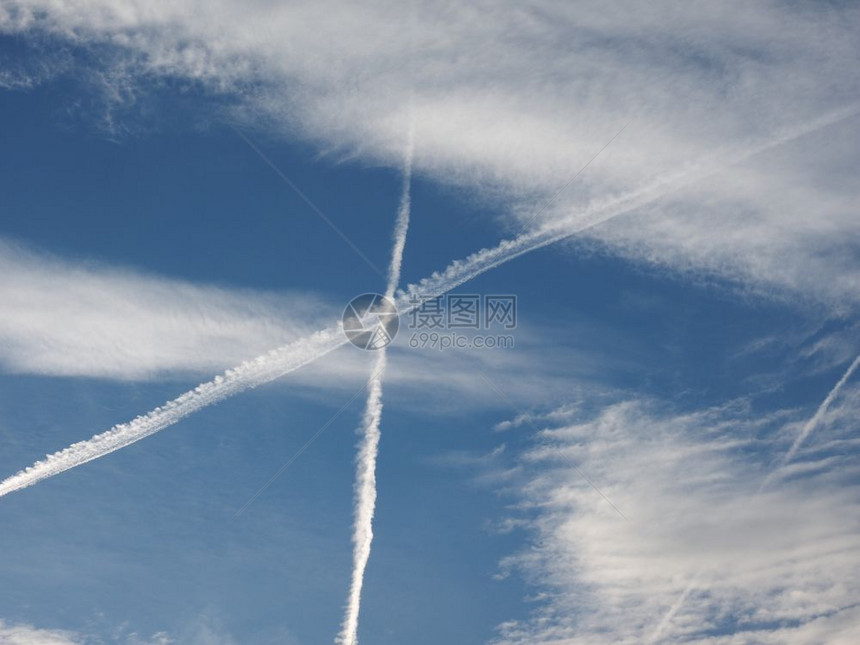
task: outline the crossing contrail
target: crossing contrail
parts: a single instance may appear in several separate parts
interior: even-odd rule
[[[363,421],[363,430],[356,467],[354,531],[353,536],[353,570],[349,596],[342,628],[336,642],[346,645],[356,645],[359,613],[365,571],[369,560],[373,537],[373,519],[377,494],[376,483],[376,464],[381,433],[380,428],[383,407],[382,398],[382,385],[387,362],[386,347],[379,349],[374,364]],[[388,273],[386,297],[392,298],[399,283],[402,260],[409,224],[411,205],[410,191],[413,153],[413,136],[410,129],[405,157],[401,198],[395,225],[393,246]]]
[[[786,129],[769,138],[751,142],[744,147],[735,147],[662,177],[639,189],[617,197],[594,201],[579,214],[559,219],[534,231],[480,251],[463,260],[454,261],[444,270],[408,287],[395,300],[401,316],[417,307],[416,301],[441,295],[487,271],[525,254],[565,239],[650,203],[684,186],[704,178],[729,165],[739,163],[759,153],[856,115],[859,107],[853,106],[792,129]],[[51,455],[1,482],[0,497],[110,453],[164,429],[198,410],[243,391],[275,379],[319,358],[347,342],[339,326],[333,326],[247,362],[194,389],[142,416]]]

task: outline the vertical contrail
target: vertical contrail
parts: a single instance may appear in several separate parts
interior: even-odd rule
[[[610,199],[593,201],[583,211],[511,240],[504,240],[495,247],[484,249],[462,260],[454,261],[443,271],[407,288],[395,301],[401,316],[418,306],[417,301],[441,295],[489,270],[525,254],[563,240],[655,201],[683,186],[704,178],[726,166],[739,163],[754,155],[855,115],[858,106],[851,106],[795,128],[781,131],[766,139],[749,142],[746,147],[730,150],[721,156],[689,165],[675,173],[668,174],[639,189]],[[258,357],[224,373],[150,412],[51,455],[1,482],[0,497],[108,454],[160,431],[206,406],[279,377],[315,360],[347,342],[340,326],[334,326]]]
[[[403,171],[401,197],[394,229],[392,253],[388,270],[388,281],[386,296],[391,299],[399,284],[404,249],[410,220],[411,202],[411,190],[412,168],[414,152],[414,133],[412,128],[409,129]]]
[[[373,367],[374,377],[369,385],[367,402],[363,418],[363,431],[356,463],[355,502],[353,534],[353,566],[351,582],[347,604],[341,631],[335,642],[345,645],[355,645],[357,641],[357,630],[364,576],[370,554],[373,537],[373,519],[377,494],[376,487],[376,464],[380,434],[380,424],[382,412],[382,380],[387,361],[387,357],[384,348],[379,350]]]
[[[347,605],[341,631],[335,642],[345,645],[356,645],[358,622],[364,577],[371,550],[373,535],[373,519],[377,494],[376,485],[376,465],[380,435],[380,425],[383,407],[382,398],[382,385],[387,361],[386,348],[379,349],[374,363],[362,425],[363,431],[357,458],[355,492],[355,512],[353,532],[353,572]],[[402,260],[409,224],[411,205],[410,193],[413,151],[413,133],[410,127],[404,163],[401,197],[394,230],[392,251],[385,297],[392,298],[399,283]]]

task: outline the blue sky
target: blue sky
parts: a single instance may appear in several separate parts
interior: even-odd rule
[[[860,639],[857,437],[860,275],[856,172],[860,114],[856,7],[769,3],[706,8],[530,4],[406,7],[214,2],[200,21],[198,4],[15,1],[0,9],[0,444],[0,480],[61,449],[148,412],[232,367],[281,346],[309,363],[202,409],[133,444],[0,497],[0,642],[18,645],[88,643],[331,643],[341,630],[353,566],[354,477],[368,379],[377,354],[346,345],[317,358],[310,334],[334,326],[352,296],[385,290],[385,281],[242,139],[244,134],[379,269],[388,265],[407,140],[412,132],[411,206],[400,287],[421,293],[420,281],[448,268],[435,285],[499,255],[497,265],[453,289],[455,293],[518,296],[513,349],[414,349],[405,315],[385,371],[373,545],[362,592],[358,636],[362,643],[853,643]],[[238,515],[263,485],[334,416],[324,432]],[[530,248],[515,259],[493,248],[504,238]]]

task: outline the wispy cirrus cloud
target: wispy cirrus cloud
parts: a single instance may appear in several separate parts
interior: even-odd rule
[[[339,158],[399,164],[401,134],[415,118],[415,172],[490,200],[518,228],[627,122],[623,135],[538,220],[538,224],[574,214],[600,197],[628,193],[719,149],[804,123],[860,102],[860,49],[856,37],[860,13],[854,5],[824,6],[731,2],[713,6],[622,3],[609,10],[599,2],[565,6],[554,3],[363,3],[360,9],[338,0],[280,5],[262,0],[240,3],[184,1],[158,5],[142,2],[15,0],[0,10],[0,32],[27,40],[48,38],[87,53],[85,66],[106,84],[116,86],[114,102],[147,93],[155,80],[170,79],[190,83],[226,100],[227,114],[287,137],[306,139]],[[849,170],[860,164],[856,117],[691,187],[671,200],[635,210],[636,218],[596,229],[589,236],[615,253],[685,274],[729,278],[769,296],[774,290],[811,297],[836,309],[856,306],[858,221],[852,208],[859,196]]]
[[[795,411],[756,416],[745,402],[685,414],[646,399],[620,401],[592,414],[565,409],[541,422],[533,447],[518,459],[505,484],[519,501],[520,513],[508,523],[526,529],[530,546],[503,563],[503,572],[520,571],[537,591],[538,607],[530,619],[502,624],[497,643],[642,643],[651,638],[664,643],[850,643],[858,639],[857,583],[860,561],[856,455],[857,446],[849,441],[858,411],[858,388],[846,393],[828,420],[827,433],[801,456],[797,469],[765,493],[755,493],[772,466],[773,442],[790,444],[791,432],[804,419]],[[622,519],[581,478],[571,466],[584,470],[629,520]]]
[[[0,240],[0,302],[0,367],[9,372],[57,376],[77,376],[134,380],[147,380],[172,374],[212,373],[316,330],[321,320],[334,318],[336,309],[312,294],[276,294],[197,285],[179,280],[137,272],[126,268],[57,257]]]

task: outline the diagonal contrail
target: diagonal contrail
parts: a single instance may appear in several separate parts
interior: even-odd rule
[[[48,456],[0,483],[0,496],[32,485],[42,480],[106,455],[162,430],[199,410],[243,391],[273,380],[319,358],[342,345],[345,341],[341,328],[335,327],[322,331],[244,363],[191,390],[144,415],[125,423],[119,424],[107,431]]]
[[[841,378],[830,391],[813,416],[804,426],[802,430],[782,460],[781,466],[787,465],[793,458],[803,443],[815,429],[821,421],[835,398],[837,397],[842,388],[860,365],[860,355],[858,355],[848,368]]]
[[[687,185],[715,173],[723,167],[741,162],[759,153],[856,115],[859,107],[852,106],[790,130],[784,130],[769,138],[751,142],[745,147],[728,150],[721,158],[713,157],[661,178],[640,189],[615,198],[593,202],[579,215],[565,218],[537,230],[500,243],[495,247],[482,250],[463,260],[453,262],[443,271],[407,288],[396,300],[399,313],[404,314],[419,306],[415,298],[425,299],[441,295],[485,272],[520,256],[575,235],[620,215],[631,212]],[[275,379],[321,357],[347,342],[339,326],[334,326],[247,362],[186,393],[151,412],[51,455],[0,483],[0,497],[110,453],[157,432],[202,408],[245,390]]]
[[[673,605],[669,609],[663,617],[650,637],[645,641],[645,645],[652,645],[658,641],[665,630],[669,625],[678,611],[683,607],[688,597],[696,588],[696,580],[695,575]]]
[[[363,419],[363,434],[360,443],[356,469],[354,530],[353,537],[353,569],[350,590],[342,628],[335,642],[345,645],[356,645],[358,624],[364,576],[371,551],[373,536],[373,519],[377,494],[376,485],[376,465],[380,435],[380,426],[383,407],[382,398],[382,385],[387,362],[386,347],[379,349],[375,362]],[[410,190],[413,152],[413,135],[410,129],[404,164],[401,198],[395,225],[393,246],[388,273],[386,297],[392,298],[399,283],[402,260],[409,225],[411,206]]]
[[[806,422],[790,448],[780,461],[777,467],[769,473],[760,486],[759,492],[762,492],[779,473],[784,468],[790,463],[803,443],[818,426],[831,405],[843,387],[860,365],[860,355],[858,355],[847,369],[839,380],[830,391],[817,409],[814,415]]]
[[[520,235],[511,240],[504,240],[494,247],[481,250],[460,261],[454,261],[442,273],[438,272],[407,289],[398,299],[398,309],[408,311],[415,309],[414,298],[419,297],[425,300],[438,296],[483,273],[520,256],[568,238],[624,214],[634,211],[684,187],[706,178],[726,167],[740,163],[760,153],[857,115],[860,110],[860,105],[852,105],[799,126],[781,129],[769,137],[751,140],[742,145],[727,147],[696,162],[692,162],[677,171],[661,176],[642,187],[619,196],[593,201],[581,211],[573,215],[555,220],[532,232]]]

